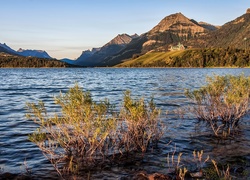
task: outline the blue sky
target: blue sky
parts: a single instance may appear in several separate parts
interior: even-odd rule
[[[95,47],[99,47],[104,45],[118,34],[126,33],[131,34],[137,33],[139,35],[148,31],[156,25],[166,16],[174,13],[181,12],[187,17],[198,21],[202,21],[216,25],[221,25],[238,17],[245,13],[247,8],[250,8],[250,0],[0,0],[0,43],[5,43],[15,50],[20,48],[27,49],[33,49],[46,50],[51,56],[59,59],[67,57],[74,59],[80,56],[82,51]]]

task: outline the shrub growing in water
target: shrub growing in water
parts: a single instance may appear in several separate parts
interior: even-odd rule
[[[48,114],[43,102],[36,103],[27,103],[28,111],[27,118],[31,119],[40,126],[33,134],[29,135],[29,140],[36,144],[61,176],[65,173],[78,173],[81,169],[94,167],[94,166],[113,161],[115,157],[118,157],[124,154],[132,154],[136,152],[144,153],[152,142],[157,142],[160,138],[162,134],[162,127],[159,123],[159,111],[155,106],[152,99],[148,104],[143,99],[135,100],[131,99],[130,92],[125,92],[123,106],[120,113],[114,112],[114,107],[107,100],[97,103],[93,101],[89,92],[83,92],[77,84],[65,94],[61,94],[55,98],[55,103],[61,107],[61,112],[52,116]]]
[[[196,105],[194,107],[192,112],[196,115],[199,120],[204,121],[209,124],[213,131],[215,136],[222,137],[229,136],[231,133],[231,131],[236,129],[241,118],[248,112],[249,108],[250,82],[250,77],[246,77],[243,75],[233,76],[231,75],[219,76],[215,76],[207,78],[208,85],[204,86],[197,90],[192,91],[186,90],[185,94],[189,99],[193,100]]]

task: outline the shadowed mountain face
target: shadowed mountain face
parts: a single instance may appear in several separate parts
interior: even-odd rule
[[[137,34],[131,36],[126,34],[120,34],[117,36],[109,42],[102,47],[100,48],[94,48],[91,50],[83,51],[82,55],[74,62],[74,64],[82,66],[100,66],[100,65],[104,59],[117,53],[121,51],[127,44],[131,42],[132,39],[137,37],[139,35],[135,35]]]
[[[0,52],[9,53],[7,54],[15,55],[19,56],[30,57],[45,58],[52,59],[48,54],[46,51],[38,50],[25,50],[20,48],[18,51],[16,51],[11,48],[4,43],[5,44],[1,44],[0,42]]]
[[[6,53],[12,55],[19,55],[16,51],[12,49],[4,43],[5,44],[1,44],[0,42],[0,52]]]
[[[215,26],[205,22],[199,22],[199,23],[195,21],[193,20],[190,21],[194,21],[196,23],[197,23],[204,28],[208,30],[212,31],[216,30],[220,28],[220,26]]]
[[[230,22],[227,23],[221,27],[221,28],[214,32],[209,34],[203,38],[206,47],[227,47],[244,48],[249,47],[250,43],[250,13],[247,13],[243,15]]]
[[[51,59],[51,58],[46,51],[40,50],[25,50],[21,48],[17,51],[18,53],[19,54],[26,57],[33,57],[44,58]]]

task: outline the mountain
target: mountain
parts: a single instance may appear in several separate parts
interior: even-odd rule
[[[200,25],[200,24],[193,20],[188,18],[181,13],[177,13],[166,17],[160,21],[158,25],[157,25],[147,33],[148,41],[143,44],[143,47],[142,52],[147,52],[151,50],[162,51],[167,51],[169,47],[169,45],[174,44],[180,42],[186,41],[192,38],[202,36],[212,30]]]
[[[82,66],[92,66],[94,65],[94,61],[91,57],[98,51],[102,48],[94,48],[91,50],[87,50],[83,51],[81,55],[74,61],[69,62],[73,64],[75,65]]]
[[[52,59],[48,54],[46,51],[40,50],[25,50],[21,48],[17,51],[14,50],[4,43],[5,44],[1,44],[0,42],[0,52],[2,52],[13,55],[28,57],[32,57],[43,58]]]
[[[179,42],[184,42],[190,39],[200,37],[218,28],[207,24],[205,27],[204,22],[200,24],[193,20],[188,18],[181,13],[178,13],[167,16],[163,19],[154,27],[146,33],[134,39],[123,49],[118,53],[110,57],[105,58],[102,62],[101,66],[113,66],[133,57],[139,56],[140,54],[144,54],[151,51],[168,51],[170,45],[175,44]]]
[[[219,26],[215,26],[211,24],[204,22],[197,22],[198,24],[206,29],[213,31],[218,29],[221,27]]]
[[[177,13],[166,17],[160,21],[158,25],[156,25],[153,29],[149,31],[149,34],[160,33],[160,32],[171,31],[177,33],[182,36],[187,36],[189,32],[190,33],[193,34],[197,33],[199,34],[205,32],[206,30],[205,28],[194,22],[194,20],[191,20],[189,19],[181,13]]]
[[[203,22],[196,22],[195,20],[186,18],[185,16],[180,13],[173,14],[164,18],[163,20],[148,32],[140,36],[136,41],[131,41],[120,53],[108,58],[104,60],[101,66],[112,66],[124,62],[131,59],[135,60],[142,55],[152,52],[164,52],[168,51],[169,45],[176,44],[180,42],[189,48],[215,48],[217,52],[221,48],[225,50],[222,52],[230,52],[224,49],[226,48],[229,48],[233,50],[238,49],[249,49],[250,45],[250,8],[246,12],[246,13],[232,21],[228,22],[221,26],[216,26]],[[144,60],[148,56],[143,56]]]
[[[114,38],[102,47],[100,48],[94,48],[91,50],[83,51],[81,55],[74,63],[75,65],[86,66],[99,66],[106,58],[118,53],[129,43],[135,38],[139,35],[135,35],[137,34],[131,36],[127,34],[119,34]]]
[[[230,49],[247,49],[250,45],[250,9],[248,9],[245,14],[221,26],[217,26],[204,22],[198,22],[193,19],[189,19],[181,13],[172,14],[164,18],[154,27],[146,33],[139,35],[120,34],[100,48],[94,48],[91,50],[83,51],[79,58],[75,60],[63,59],[62,61],[75,65],[92,67],[99,66],[113,66],[132,59],[136,60],[140,56],[144,56],[139,60],[146,59],[147,54],[155,52],[168,52],[170,45],[175,45],[180,42],[186,47],[190,49],[193,48],[213,48],[217,51],[219,48]],[[47,58],[51,58],[45,51],[29,50],[23,50],[21,49],[17,52],[12,49],[5,44],[0,44],[0,52],[11,53],[26,56],[31,56]],[[228,52],[226,49],[224,52]]]
[[[12,55],[19,55],[16,51],[12,49],[4,43],[5,44],[1,44],[0,42],[0,52],[2,52]]]
[[[62,58],[64,59],[60,59],[60,61],[64,62],[71,65],[74,65],[75,60],[70,59],[66,58]]]
[[[120,34],[118,35],[113,39],[105,45],[103,46],[106,47],[112,45],[125,45],[129,43],[132,39],[138,37],[138,36],[139,35],[135,34],[131,36],[126,34]]]
[[[188,47],[188,50],[182,51],[174,51],[170,52],[162,51],[148,51],[137,56],[134,56],[128,60],[124,61],[117,66],[122,67],[190,67],[248,67],[250,63],[249,58],[250,56],[249,51],[245,51],[250,48],[250,9],[248,9],[246,13],[239,17],[219,27],[207,23],[199,22],[199,23],[194,20],[190,20],[196,25],[205,28],[204,32],[200,31],[199,28],[192,28],[193,33],[195,29],[198,30],[191,38],[182,41],[183,44]],[[175,20],[172,15],[173,19],[163,24],[158,25],[147,34],[154,33],[161,32],[168,31],[172,27],[171,23],[176,24]],[[174,35],[177,31],[179,37],[186,35],[184,30],[184,34],[179,30],[183,27],[180,26],[175,30]],[[182,17],[182,23],[188,21]]]
[[[52,59],[52,57],[50,57],[46,51],[40,50],[25,50],[21,48],[17,51],[18,53],[19,54],[26,57],[34,57],[43,58]]]
[[[245,14],[231,21],[224,24],[224,25],[217,29],[206,34],[205,35],[198,38],[192,39],[186,42],[186,45],[191,47],[198,48],[210,47],[217,48],[221,47],[222,48],[227,48],[229,47],[242,49],[250,46],[250,9],[248,9]]]

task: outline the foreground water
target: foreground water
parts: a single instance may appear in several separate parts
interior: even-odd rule
[[[149,98],[153,95],[157,106],[162,109],[162,120],[169,128],[160,142],[158,147],[155,151],[147,153],[142,161],[137,162],[120,167],[113,167],[95,171],[90,174],[92,179],[117,179],[130,176],[138,171],[143,170],[149,173],[156,172],[167,173],[167,156],[174,151],[183,153],[183,160],[186,161],[192,156],[192,150],[203,150],[213,158],[219,161],[229,162],[233,163],[242,162],[249,165],[250,159],[250,126],[247,116],[241,127],[241,133],[237,140],[218,142],[209,135],[211,134],[204,129],[198,128],[195,119],[191,116],[180,119],[172,112],[178,108],[187,106],[191,104],[185,97],[183,93],[186,88],[193,89],[205,84],[206,76],[231,74],[235,75],[243,73],[250,76],[250,69],[120,69],[100,68],[84,69],[70,68],[68,69],[0,69],[0,75],[1,79],[0,84],[0,172],[25,173],[26,168],[32,169],[32,173],[35,177],[48,178],[56,177],[53,168],[45,158],[36,146],[27,140],[27,136],[36,129],[36,125],[25,118],[25,102],[31,102],[44,101],[48,110],[55,113],[59,109],[53,105],[53,97],[59,94],[60,91],[65,92],[77,82],[83,89],[91,92],[95,101],[96,100],[107,98],[118,107],[121,103],[124,91],[130,89],[133,96]],[[168,114],[164,113],[168,110]]]

